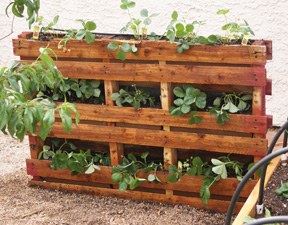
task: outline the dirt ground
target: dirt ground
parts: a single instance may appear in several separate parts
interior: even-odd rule
[[[142,224],[209,224],[224,224],[225,214],[211,213],[191,207],[178,205],[172,206],[161,204],[119,199],[115,198],[101,197],[79,194],[73,194],[47,190],[27,186],[27,182],[30,178],[26,173],[25,158],[29,158],[29,150],[27,137],[22,143],[0,133],[0,225],[9,224],[13,225],[20,224],[70,224],[94,224],[112,224],[118,225],[123,224],[127,225]]]

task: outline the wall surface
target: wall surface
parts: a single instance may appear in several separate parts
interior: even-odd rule
[[[215,13],[220,9],[230,9],[228,16],[228,21],[234,21],[239,18],[247,21],[256,35],[252,38],[271,40],[273,41],[273,60],[269,61],[267,65],[267,73],[269,78],[273,79],[272,96],[268,96],[266,101],[267,109],[267,114],[273,115],[273,126],[281,126],[286,121],[288,114],[288,59],[287,55],[288,49],[288,43],[287,39],[288,35],[288,0],[244,0],[240,1],[232,0],[228,1],[220,0],[216,1],[206,0],[156,0],[144,0],[146,1],[135,0],[136,4],[135,8],[131,9],[131,13],[133,17],[140,18],[140,10],[144,8],[148,9],[149,13],[159,13],[159,16],[153,18],[153,22],[148,28],[148,34],[152,31],[162,35],[170,21],[173,10],[177,10],[180,18],[184,17],[187,22],[191,22],[195,20],[205,21],[207,23],[200,29],[199,34],[206,36],[212,34],[224,34],[221,28],[225,23],[224,17]],[[55,15],[60,15],[58,27],[62,29],[77,28],[81,28],[81,23],[76,21],[76,19],[93,20],[97,25],[97,32],[118,33],[121,28],[128,22],[129,18],[127,12],[119,8],[121,0],[104,0],[100,1],[88,0],[81,1],[71,0],[51,1],[45,0],[41,0],[41,6],[40,13],[49,23]],[[28,24],[25,19],[15,18],[14,23],[13,34],[8,37],[0,41],[0,69],[4,66],[9,67],[13,61],[18,58],[13,56],[11,38],[14,38],[23,31],[29,31]],[[0,7],[0,39],[10,33],[13,15],[9,9],[9,19],[5,14],[5,7],[11,1],[7,0],[2,0]]]

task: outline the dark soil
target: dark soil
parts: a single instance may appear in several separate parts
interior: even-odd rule
[[[288,215],[288,199],[287,199],[281,195],[282,196],[279,196],[275,194],[275,190],[281,187],[281,182],[285,183],[288,182],[288,165],[284,166],[280,165],[273,174],[270,179],[267,186],[265,191],[264,192],[264,207],[268,208],[273,216]]]

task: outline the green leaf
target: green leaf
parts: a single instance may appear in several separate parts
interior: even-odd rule
[[[178,87],[176,87],[173,89],[173,93],[178,97],[185,97],[185,93],[182,88]]]
[[[128,9],[128,6],[124,4],[122,4],[121,3],[120,8],[125,10]]]
[[[242,218],[242,222],[248,223],[251,222],[255,221],[256,219],[253,218],[249,216],[245,216],[243,217]]]
[[[137,160],[135,156],[133,154],[129,153],[128,155],[128,159],[131,161],[136,162]]]
[[[178,16],[178,15],[177,11],[173,11],[172,15],[171,16],[173,20],[177,20]]]
[[[170,115],[175,116],[181,116],[182,115],[181,111],[181,107],[176,107],[178,108],[174,107],[170,107],[169,111]]]
[[[240,111],[241,109],[241,111],[246,109],[247,105],[247,103],[241,100],[240,100],[238,105],[237,106]]]
[[[187,24],[186,27],[186,31],[189,33],[193,31],[194,29],[194,25],[192,24]]]
[[[171,175],[170,175],[167,177],[166,178],[167,181],[171,183],[176,183],[178,180],[177,174],[173,174]]]
[[[143,22],[144,22],[144,24],[148,26],[149,25],[153,22],[152,21],[150,18],[146,18]]]
[[[116,167],[112,167],[112,172],[115,173],[119,173],[120,171],[120,169]]]
[[[86,33],[85,39],[86,43],[91,44],[95,41],[95,35],[88,31]]]
[[[136,179],[132,182],[130,184],[130,189],[133,190],[139,186],[140,182],[138,177],[136,177]]]
[[[212,158],[211,160],[212,164],[218,166],[218,165],[222,165],[223,163],[223,162],[217,159]]]
[[[189,168],[187,171],[187,174],[190,176],[195,176],[197,173],[197,168],[195,167],[191,167],[193,168]]]
[[[20,92],[20,87],[18,83],[18,81],[17,81],[15,76],[11,77],[10,77],[7,79],[12,89],[16,92]]]
[[[221,178],[226,179],[227,177],[227,171],[225,165],[226,164],[221,164],[223,165],[219,165],[212,168],[212,171],[216,174],[221,176]]]
[[[73,171],[75,171],[79,173],[83,173],[85,169],[80,163],[80,162],[70,160],[69,162],[68,160],[68,167]]]
[[[108,48],[108,50],[113,51],[119,48],[119,47],[118,43],[114,42],[110,42],[112,43],[109,43]]]
[[[118,93],[114,93],[110,96],[111,100],[116,101],[120,96],[120,94]]]
[[[179,99],[174,100],[174,104],[177,106],[182,106],[184,104],[184,100],[179,98]]]
[[[75,38],[78,40],[82,40],[84,37],[86,33],[86,30],[85,29],[81,29],[76,33]]]
[[[86,29],[91,31],[96,29],[96,24],[92,21],[88,21],[85,25],[85,27]]]
[[[70,133],[70,132],[73,128],[71,115],[71,111],[68,109],[61,109],[59,113],[62,121],[63,129],[69,133]]]
[[[131,1],[130,3],[129,1],[127,6],[130,8],[134,8],[136,4],[136,3]]]
[[[242,96],[241,98],[243,101],[247,101],[252,100],[252,95],[247,94],[247,95]]]
[[[120,48],[119,48],[116,54],[116,55],[120,60],[124,61],[126,59],[126,55],[124,51]]]
[[[208,41],[212,44],[216,43],[218,39],[217,38],[215,35],[212,35],[208,36]]]
[[[119,172],[112,174],[111,178],[113,182],[116,182],[122,178],[122,177],[121,173],[117,173]]]
[[[218,10],[217,13],[218,15],[223,14],[224,15],[228,13],[229,11],[229,9],[225,9],[227,10]]]
[[[168,172],[171,173],[177,173],[178,171],[177,167],[174,165],[170,165],[168,168]]]
[[[140,11],[140,15],[143,17],[148,17],[148,10],[147,9],[143,9]]]
[[[94,169],[93,165],[94,164],[90,165],[86,171],[85,170],[85,174],[91,174],[95,171],[95,167]]]
[[[120,47],[124,50],[122,51],[129,53],[127,52],[132,52],[132,50],[131,46],[127,43],[123,43]]]
[[[34,133],[33,126],[33,115],[32,111],[30,107],[27,107],[24,112],[23,119],[25,127],[30,133]]]
[[[181,111],[184,115],[185,114],[189,113],[191,109],[190,105],[183,104],[181,107]]]
[[[126,184],[125,180],[120,181],[118,183],[119,187],[119,191],[122,192],[124,192],[127,188],[127,182]]]
[[[178,31],[184,31],[185,28],[183,24],[181,23],[177,23],[179,24],[175,24],[177,25],[175,26]]]

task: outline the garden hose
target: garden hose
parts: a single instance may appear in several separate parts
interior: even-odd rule
[[[256,163],[246,174],[243,178],[242,180],[237,187],[235,192],[234,195],[233,195],[229,206],[228,209],[225,221],[225,225],[230,225],[231,221],[231,219],[235,206],[236,203],[239,197],[240,193],[247,182],[261,166],[266,165],[272,159],[280,155],[288,152],[288,147],[282,149],[265,156],[265,157]]]
[[[259,189],[259,193],[257,205],[256,207],[257,207],[256,213],[258,214],[262,214],[264,209],[263,202],[264,189],[264,185],[266,174],[268,164],[268,160],[266,164],[265,163],[262,169],[260,182]],[[281,135],[288,127],[288,119],[280,128],[274,137],[267,151],[266,156],[270,154],[273,150],[275,146],[276,143]]]
[[[271,217],[258,219],[254,221],[247,223],[244,224],[246,225],[260,225],[265,224],[278,223],[283,222],[288,223],[288,216],[274,216],[276,217]]]

